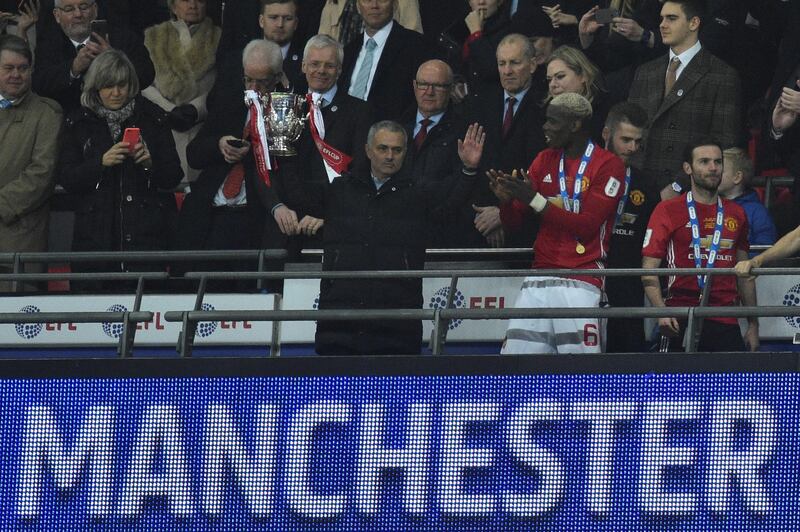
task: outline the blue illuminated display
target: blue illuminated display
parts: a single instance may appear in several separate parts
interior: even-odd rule
[[[21,379],[0,381],[2,448],[0,529],[292,530],[800,530],[799,374],[763,374],[308,377],[81,379]]]

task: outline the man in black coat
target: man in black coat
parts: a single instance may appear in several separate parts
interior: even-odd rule
[[[137,36],[129,30],[110,26],[107,35],[91,34],[91,22],[97,19],[98,9],[96,2],[89,3],[85,0],[56,0],[53,15],[61,29],[37,37],[37,66],[33,78],[33,87],[38,94],[51,98],[60,103],[66,114],[80,106],[80,98],[82,79],[95,57],[107,49],[114,48],[123,51],[128,57],[136,70],[140,87],[147,87],[153,82],[155,75],[154,68],[141,37]]]
[[[403,122],[409,140],[407,150],[406,166],[411,169],[411,175],[415,182],[440,186],[446,191],[458,186],[465,176],[477,175],[483,152],[464,152],[459,140],[467,129],[465,122],[450,104],[450,96],[453,85],[453,72],[448,64],[440,60],[430,60],[420,65],[413,83],[416,106],[405,115]],[[431,235],[430,246],[435,248],[482,247],[486,245],[486,241],[474,226],[474,212],[468,197],[459,204],[453,204],[449,199],[438,206],[433,216],[436,220],[436,228]],[[476,135],[484,136],[482,128],[477,123],[471,127]]]
[[[327,190],[324,213],[325,225],[323,271],[382,270],[418,270],[423,268],[430,211],[444,196],[439,188],[415,183],[401,170],[406,151],[407,138],[404,128],[396,122],[383,121],[372,125],[368,135],[366,154],[370,162],[370,171],[344,175],[336,179]],[[318,321],[315,348],[319,355],[333,355],[419,354],[421,348],[422,323],[418,320],[353,320],[349,321]],[[420,279],[385,279],[322,279],[320,289],[320,309],[419,309],[422,305],[422,283]],[[474,136],[465,138],[463,143],[469,151],[482,149],[481,140]],[[472,177],[464,176],[463,189],[471,188]]]
[[[233,249],[284,248],[288,237],[298,233],[298,214],[295,206],[303,203],[303,195],[296,169],[296,157],[271,158],[272,168],[268,174],[269,183],[258,169],[252,140],[243,131],[249,122],[249,111],[243,100],[240,80],[230,80],[231,90],[221,92],[228,98],[218,98],[219,105],[214,109],[194,140],[186,147],[189,165],[202,171],[186,196],[179,216],[178,243],[181,249]],[[272,90],[281,76],[281,55],[277,44],[260,39],[251,42],[245,49],[243,56],[244,88],[263,94]],[[242,171],[235,186],[237,169]]]
[[[362,0],[357,0],[358,10],[364,20],[365,31],[346,46],[343,65],[342,88],[355,97],[367,101],[373,105],[378,120],[398,120],[402,115],[414,102],[414,95],[409,81],[413,79],[418,67],[430,55],[422,35],[404,27],[392,19],[396,0],[385,3]]]
[[[297,144],[299,165],[308,204],[312,210],[320,211],[325,192],[330,183],[346,170],[353,170],[356,164],[365,164],[364,148],[368,131],[373,121],[373,111],[368,103],[348,95],[337,83],[341,70],[343,47],[338,41],[326,35],[316,35],[307,42],[303,60],[303,67],[312,104],[311,117]],[[303,247],[321,247],[321,241],[318,232],[322,225],[322,220],[306,214],[300,221],[300,230],[304,237]]]
[[[470,122],[476,122],[482,125],[486,133],[487,142],[481,164],[481,172],[490,169],[501,170],[506,173],[522,169],[527,170],[535,157],[546,146],[542,130],[544,119],[540,105],[543,97],[532,84],[533,75],[537,68],[533,46],[528,38],[520,34],[510,34],[501,41],[497,49],[497,62],[501,85],[484,86],[468,100]],[[526,227],[512,235],[504,235],[496,200],[489,190],[488,182],[483,179],[473,198],[477,213],[474,225],[493,247],[508,245],[529,247],[535,237],[535,226]]]

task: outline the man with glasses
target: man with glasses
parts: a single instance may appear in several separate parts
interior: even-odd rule
[[[296,206],[303,204],[303,195],[295,165],[297,157],[277,158],[268,154],[264,148],[267,140],[258,135],[253,108],[245,104],[243,90],[219,101],[197,135],[187,147],[187,158],[189,165],[202,171],[185,197],[178,223],[178,247],[189,250],[204,249],[208,250],[276,248],[285,248],[288,237],[298,234],[298,218]],[[263,94],[273,91],[282,74],[282,59],[279,46],[269,41],[259,39],[249,42],[242,55],[244,89]],[[241,270],[248,266],[236,263],[227,265],[215,263],[213,269]],[[222,283],[219,288],[228,290],[250,288],[245,285]]]
[[[56,102],[39,96],[31,92],[32,53],[26,42],[15,36],[0,36],[0,252],[43,252],[47,250],[48,234],[49,200],[54,184],[54,175],[58,150],[58,138],[62,121],[61,109]],[[0,283],[0,289],[6,290],[4,283]]]
[[[329,36],[320,34],[313,37],[306,43],[302,67],[308,87],[308,96],[311,106],[311,118],[299,140],[298,147],[301,172],[311,211],[320,212],[325,192],[331,183],[345,172],[354,168],[357,162],[366,162],[363,146],[372,123],[373,110],[368,103],[353,97],[339,87],[343,49],[341,43]],[[321,247],[321,235],[319,231],[323,225],[323,220],[307,214],[300,219],[300,231],[304,236],[303,247]]]
[[[486,242],[474,228],[473,221],[474,214],[469,197],[461,196],[462,201],[455,202],[456,195],[449,192],[462,185],[468,176],[476,176],[481,160],[484,135],[483,129],[477,122],[468,128],[463,119],[450,104],[450,96],[453,85],[453,73],[448,64],[440,60],[431,60],[422,64],[417,71],[413,84],[416,105],[404,118],[403,123],[406,129],[408,140],[406,164],[411,170],[411,177],[417,183],[428,185],[438,185],[447,190],[448,201],[437,206],[437,212],[431,214],[437,223],[430,240],[431,247],[479,247]],[[465,136],[482,142],[464,144],[461,140]],[[465,145],[481,149],[465,149]]]
[[[60,31],[40,35],[37,45],[37,66],[33,78],[33,87],[39,94],[54,99],[60,103],[66,113],[80,106],[80,96],[83,77],[94,59],[105,50],[113,48],[123,51],[135,67],[140,87],[148,87],[154,79],[154,68],[141,38],[127,29],[110,26],[105,35],[92,32],[92,22],[97,19],[98,8],[95,0],[55,0],[53,14]]]

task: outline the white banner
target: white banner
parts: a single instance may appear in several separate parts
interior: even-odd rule
[[[97,346],[116,345],[123,330],[122,323],[50,323],[0,324],[0,346]],[[101,296],[29,296],[0,298],[0,312],[121,312],[132,311],[135,297],[131,295]],[[195,302],[195,295],[147,295],[142,298],[141,310],[154,312],[153,321],[138,324],[134,345],[145,346],[177,345],[178,335],[182,328],[182,322],[166,322],[163,315],[169,311],[193,310]],[[268,345],[271,339],[272,322],[220,321],[221,322],[199,322],[195,339],[196,345]],[[203,310],[273,310],[275,296],[263,294],[207,294],[202,305]]]
[[[103,346],[117,344],[123,326],[118,323],[49,324],[0,324],[0,346]],[[0,312],[83,312],[98,311],[123,312],[132,310],[134,296],[25,296],[0,298]],[[190,310],[194,307],[195,295],[153,295],[143,297],[141,310],[155,312],[153,322],[138,324],[135,345],[152,346],[176,345],[182,324],[178,322],[168,323],[163,318],[164,312]],[[454,298],[454,308],[513,308],[523,278],[466,278],[460,280]],[[200,322],[195,340],[197,345],[269,345],[272,333],[272,322],[221,322]],[[449,325],[448,342],[498,342],[503,340],[507,324],[506,320],[453,320]],[[758,301],[761,306],[800,305],[800,280],[792,276],[764,276],[757,279]],[[275,296],[263,294],[208,294],[204,301],[203,310],[273,310]],[[312,310],[318,307],[319,279],[285,281],[283,309]],[[760,336],[764,340],[790,339],[800,332],[800,317],[760,318]],[[423,308],[444,308],[449,290],[449,279],[425,279],[423,283]],[[316,322],[283,322],[280,339],[284,343],[313,343]],[[424,321],[423,326],[423,341],[429,341],[432,330],[432,321]]]
[[[517,295],[520,289],[523,278],[460,278],[452,304],[458,309],[473,308],[500,308],[513,307]],[[449,324],[448,341],[464,342],[473,341],[501,341],[504,337],[507,325],[506,320],[454,320]],[[301,310],[317,309],[319,293],[319,280],[305,279],[303,280],[287,280],[284,284],[284,309]],[[449,291],[450,279],[423,279],[423,309],[444,308]],[[314,322],[285,322],[282,327],[282,342],[290,343],[313,342],[316,325]],[[423,341],[427,342],[430,338],[433,326],[431,321],[424,321],[423,326]]]

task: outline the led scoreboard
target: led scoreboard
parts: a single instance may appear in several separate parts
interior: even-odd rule
[[[0,467],[0,529],[5,530],[545,530],[800,530],[800,378],[797,355],[645,355],[625,357],[423,357],[371,358],[24,361],[0,361],[2,460]]]

